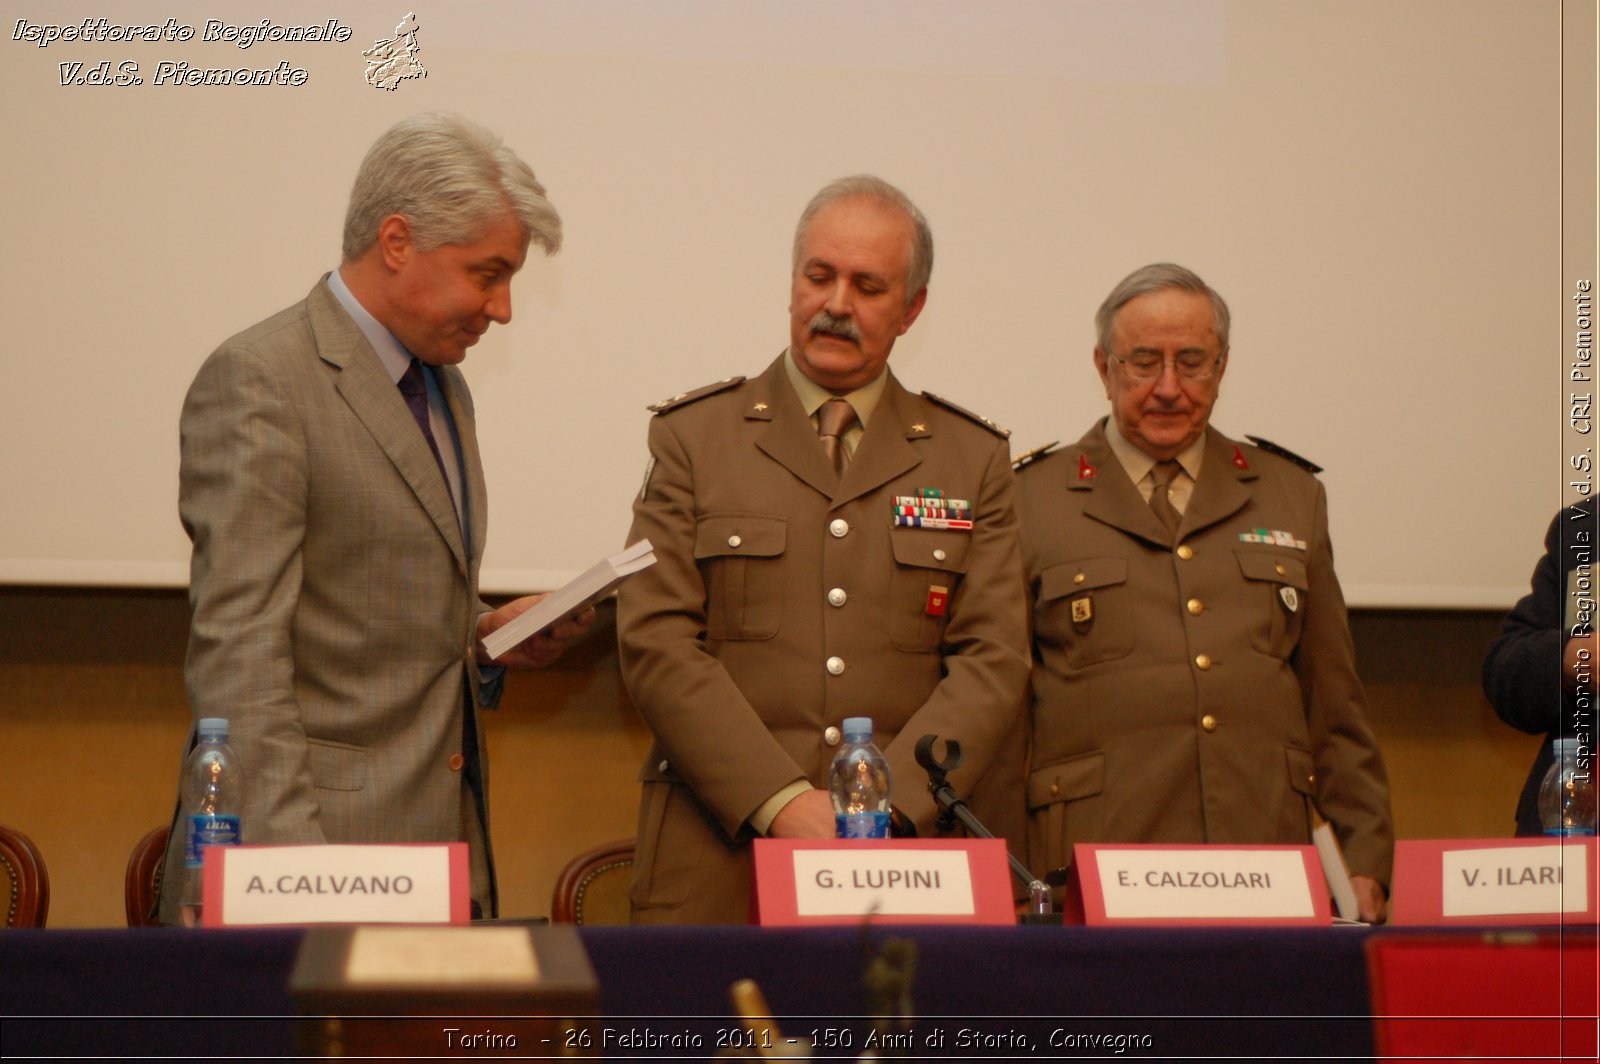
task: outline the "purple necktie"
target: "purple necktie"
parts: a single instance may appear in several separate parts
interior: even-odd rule
[[[430,448],[441,472],[445,474],[445,467],[430,424],[427,391],[422,362],[413,357],[407,369],[397,383],[399,389]]]

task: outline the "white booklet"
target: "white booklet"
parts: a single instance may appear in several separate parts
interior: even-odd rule
[[[1344,922],[1361,922],[1355,892],[1341,848],[1334,834],[1331,824],[1319,817],[1311,835],[1321,862],[1330,893],[1338,913],[1338,919]]]
[[[548,594],[542,601],[489,635],[482,641],[492,660],[496,659],[518,644],[567,616],[582,610],[608,595],[629,576],[654,564],[656,560],[650,540],[642,539],[619,553],[603,559],[561,588]]]

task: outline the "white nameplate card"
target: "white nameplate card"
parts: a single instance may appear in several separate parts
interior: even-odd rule
[[[990,839],[959,839],[820,840],[758,839],[754,841],[755,922],[765,926],[801,926],[857,923],[866,918],[885,923],[1013,924],[1016,920],[1003,841]]]
[[[1313,846],[1077,844],[1074,851],[1087,925],[1125,924],[1164,925],[1201,924],[1254,925],[1329,925],[1331,918],[1329,899],[1316,853]]]
[[[1593,925],[1596,911],[1596,845],[1594,837],[1509,839],[1397,840],[1391,924],[1547,924],[1577,921]]]
[[[340,923],[467,924],[470,919],[470,887],[466,843],[421,844],[223,846],[206,848],[204,861],[202,925],[209,927],[233,927]]]

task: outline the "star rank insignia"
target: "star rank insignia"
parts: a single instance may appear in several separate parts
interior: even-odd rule
[[[754,404],[753,409],[758,412],[764,412],[770,407],[764,402],[758,402]]]

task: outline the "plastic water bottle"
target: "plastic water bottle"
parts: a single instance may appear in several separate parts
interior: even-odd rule
[[[1586,756],[1580,766],[1578,740],[1570,737],[1552,740],[1552,749],[1555,760],[1542,781],[1538,798],[1539,811],[1544,834],[1556,836],[1595,835],[1597,822],[1597,793],[1592,771],[1592,756]]]
[[[181,919],[185,926],[199,926],[201,916],[203,850],[209,846],[237,845],[240,841],[240,817],[243,801],[243,780],[238,758],[228,744],[229,722],[221,718],[203,718],[198,722],[197,741],[185,764],[181,827],[184,832],[184,863],[181,899]]]
[[[834,759],[830,771],[830,791],[836,818],[836,835],[841,838],[888,838],[891,803],[891,782],[889,766],[883,754],[872,741],[873,729],[871,717],[850,717],[843,722],[844,743]]]

